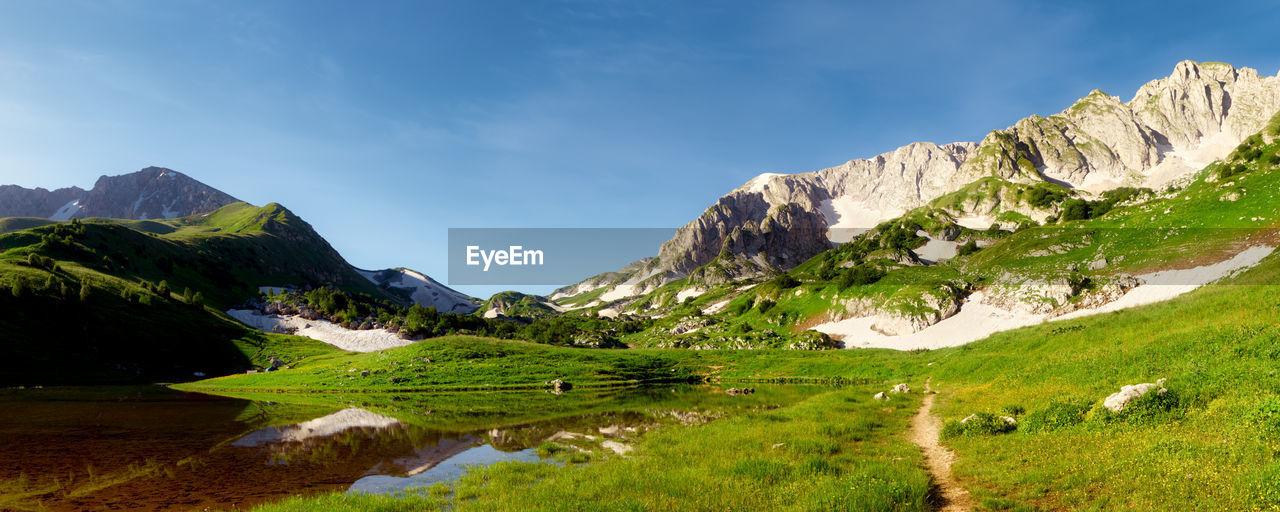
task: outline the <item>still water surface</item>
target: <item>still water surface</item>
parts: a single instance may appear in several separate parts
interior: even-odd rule
[[[540,462],[535,448],[548,440],[589,450],[632,444],[648,430],[672,424],[697,424],[742,411],[775,407],[819,390],[802,386],[761,386],[755,395],[732,397],[711,386],[665,386],[612,391],[573,390],[561,396],[538,392],[318,396],[266,395],[234,398],[179,392],[160,387],[115,387],[0,390],[0,510],[189,510],[245,508],[291,495],[327,492],[394,492],[458,478],[468,467],[508,460]]]

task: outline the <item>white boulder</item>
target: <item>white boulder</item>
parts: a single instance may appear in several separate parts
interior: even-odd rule
[[[1103,406],[1113,412],[1121,412],[1129,403],[1155,389],[1158,394],[1165,394],[1168,390],[1163,386],[1166,379],[1162,378],[1153,383],[1143,383],[1123,386],[1120,391],[1108,396],[1105,400]]]

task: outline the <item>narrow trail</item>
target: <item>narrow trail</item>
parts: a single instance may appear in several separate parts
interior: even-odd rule
[[[936,487],[936,494],[940,501],[938,510],[944,512],[964,512],[972,509],[973,503],[970,494],[952,478],[951,467],[956,457],[954,453],[942,446],[939,442],[942,425],[940,419],[931,413],[935,395],[929,385],[931,379],[926,379],[925,386],[926,393],[923,399],[921,407],[912,419],[909,434],[910,440],[922,449],[928,471]]]

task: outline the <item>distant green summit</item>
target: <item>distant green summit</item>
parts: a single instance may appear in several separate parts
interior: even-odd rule
[[[310,225],[279,204],[256,207],[240,201],[210,212],[172,220],[85,219],[62,222],[39,219],[3,219],[0,225],[0,309],[0,329],[6,334],[0,346],[0,379],[6,384],[65,383],[189,378],[196,373],[212,374],[268,365],[270,356],[283,359],[333,350],[326,345],[306,338],[256,332],[224,316],[220,311],[257,295],[259,286],[331,286],[388,301],[405,302],[403,296],[389,293],[356,272]]]

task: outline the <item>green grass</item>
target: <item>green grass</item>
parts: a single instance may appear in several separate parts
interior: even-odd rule
[[[334,509],[375,511],[390,510],[686,510],[809,510],[928,511],[929,479],[922,469],[920,452],[900,435],[919,403],[918,395],[897,397],[886,403],[872,400],[873,387],[860,386],[829,391],[775,410],[744,413],[696,427],[668,426],[645,434],[627,457],[607,457],[587,464],[505,463],[475,468],[453,484],[437,484],[406,500],[361,494],[294,498],[257,509],[263,511]]]
[[[1280,442],[1269,412],[1280,396],[1275,370],[1280,351],[1280,289],[1273,284],[1280,275],[1280,259],[1274,256],[1236,281],[1249,284],[1211,286],[1165,303],[1109,314],[1010,331],[958,348],[931,352],[935,387],[944,390],[938,411],[945,420],[955,421],[974,413],[998,413],[1012,405],[1028,410],[1016,432],[1002,435],[958,437],[948,441],[961,458],[954,471],[976,496],[993,500],[1009,500],[1042,509],[1137,510],[1270,510],[1280,506],[1280,486],[1275,478]],[[1101,408],[1102,399],[1127,384],[1151,382],[1164,377],[1176,401],[1169,410],[1151,409],[1144,413],[1110,414]]]
[[[919,372],[919,362],[902,358],[899,353],[886,350],[805,352],[785,350],[740,351],[728,350],[695,351],[668,349],[605,350],[572,348],[467,336],[451,336],[429,339],[404,347],[365,354],[335,353],[306,359],[296,364],[295,368],[268,373],[231,375],[175,386],[182,390],[228,392],[279,391],[423,391],[496,389],[539,389],[548,381],[561,378],[577,387],[612,387],[658,382],[699,382],[704,380],[814,382],[882,381]]]

